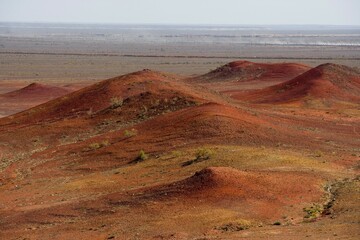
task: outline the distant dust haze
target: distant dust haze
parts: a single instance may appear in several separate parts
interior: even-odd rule
[[[137,24],[261,24],[305,24],[328,25],[360,25],[360,1],[356,0],[250,0],[184,0],[180,1],[162,0],[79,0],[0,0],[0,22],[46,22],[69,23],[114,23]]]

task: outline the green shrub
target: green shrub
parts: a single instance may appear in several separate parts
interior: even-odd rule
[[[324,207],[322,205],[318,204],[314,204],[313,206],[302,209],[306,212],[307,215],[303,218],[311,220],[316,218],[320,216],[323,212],[324,211]]]
[[[136,135],[137,133],[136,129],[132,129],[130,130],[126,130],[124,131],[124,135],[127,137],[131,137]]]
[[[104,141],[100,143],[92,143],[89,145],[89,149],[92,150],[100,149],[101,148],[109,145],[109,143],[106,139],[106,141]]]
[[[224,232],[233,232],[240,231],[248,229],[252,226],[252,223],[250,221],[244,220],[240,219],[242,220],[237,220],[223,225],[218,227],[215,227],[216,230],[220,230]]]
[[[197,163],[207,160],[209,160],[214,154],[214,152],[210,149],[204,147],[202,148],[198,148],[196,152],[195,153],[195,159],[190,160],[185,162],[180,165],[183,167],[184,167]]]
[[[200,148],[196,151],[195,156],[197,160],[207,160],[211,158],[214,154],[214,153],[211,149],[205,148]]]
[[[138,157],[137,158],[138,161],[143,161],[149,158],[148,157],[148,156],[142,149],[139,153]]]

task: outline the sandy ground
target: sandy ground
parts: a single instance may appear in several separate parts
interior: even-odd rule
[[[140,70],[146,68],[159,71],[176,73],[186,75],[203,74],[231,61],[239,60],[240,58],[201,58],[149,57],[100,56],[62,55],[22,54],[0,54],[2,60],[0,66],[0,81],[7,80],[25,80],[28,82],[33,82],[37,81],[44,82],[71,82],[83,80],[100,80]],[[244,59],[242,60],[249,60],[257,62],[297,62],[309,65],[314,67],[323,63],[329,62],[356,67],[360,67],[360,60],[322,59],[314,60],[306,59]]]

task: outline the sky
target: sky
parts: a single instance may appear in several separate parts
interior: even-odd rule
[[[360,0],[0,0],[0,22],[46,22],[69,23],[114,23],[137,24],[224,24],[239,25],[243,24],[260,25],[266,24],[271,25],[291,25],[296,24],[303,25],[307,24],[324,25],[360,25]]]

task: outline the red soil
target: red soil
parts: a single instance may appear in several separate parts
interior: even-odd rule
[[[317,118],[310,121],[294,119],[277,118],[261,115],[256,116],[241,109],[215,103],[207,103],[199,106],[188,107],[184,109],[160,115],[142,122],[114,131],[115,125],[110,125],[111,132],[106,132],[102,134],[74,144],[61,145],[45,150],[38,154],[34,154],[34,158],[50,159],[56,157],[65,158],[61,161],[48,161],[33,168],[33,174],[41,177],[50,173],[54,169],[51,175],[61,174],[68,174],[72,171],[80,171],[91,172],[123,166],[133,163],[142,149],[152,156],[156,156],[164,152],[168,152],[178,148],[196,147],[206,144],[211,144],[253,146],[267,146],[272,147],[279,143],[285,143],[293,148],[307,148],[328,151],[332,151],[334,146],[325,146],[320,142],[313,141],[314,138],[319,138],[319,133],[299,130],[294,130],[308,125],[324,128],[321,137],[328,140],[333,139],[339,143],[345,144],[349,147],[356,147],[358,143],[350,138],[354,133],[354,129],[350,127],[337,125],[336,122],[328,121],[326,125],[322,124]],[[52,123],[51,129],[62,129],[61,134],[71,134],[66,129],[63,122]],[[100,144],[104,142],[108,143],[98,149],[91,149],[91,145],[95,143]],[[50,134],[54,137],[57,133],[48,129],[44,137]],[[125,129],[135,134],[129,136],[125,135]],[[23,134],[32,129],[22,129]],[[74,124],[77,120],[70,120],[70,124]],[[60,173],[61,165],[65,171]],[[75,159],[71,156],[78,155]],[[28,142],[21,145],[28,145]],[[287,125],[292,126],[287,129]],[[43,169],[47,169],[44,173]]]
[[[2,94],[0,94],[0,118],[2,114],[5,116],[13,114],[35,106],[51,100],[58,97],[65,95],[73,91],[72,89],[41,84],[37,83],[32,83],[32,84],[17,90]],[[12,85],[9,82],[7,85],[8,86]]]
[[[36,83],[32,83],[24,88],[0,95],[0,98],[15,99],[18,101],[20,100],[20,101],[24,99],[31,101],[35,101],[39,99],[47,99],[49,100],[58,97],[62,96],[71,92],[72,91],[65,88],[64,88],[53,86]]]
[[[204,75],[197,77],[193,80],[197,82],[212,82],[235,81],[246,81],[259,80],[268,81],[274,79],[280,80],[285,78],[289,79],[299,75],[310,69],[310,67],[301,64],[291,63],[273,63],[269,64],[263,63],[256,63],[245,61],[235,61],[237,62],[232,62],[214,70]]]
[[[163,239],[167,236],[180,236],[186,231],[185,238],[189,239],[211,232],[229,221],[240,219],[269,224],[277,220],[286,218],[287,228],[296,229],[292,224],[303,222],[304,208],[316,203],[323,204],[323,183],[345,176],[352,178],[357,171],[356,158],[359,141],[357,137],[359,130],[357,113],[350,111],[340,117],[336,107],[326,113],[319,110],[296,108],[285,108],[281,105],[255,105],[248,106],[216,93],[213,89],[202,88],[173,75],[145,70],[123,76],[109,79],[20,113],[0,120],[0,156],[2,160],[0,167],[0,201],[1,232],[11,237],[45,238],[44,236],[62,239],[77,237],[81,239],[98,239],[113,238],[112,234],[122,239]],[[294,95],[298,99],[310,96],[356,102],[359,85],[358,73],[345,67],[334,65],[322,65],[288,82],[258,92],[262,100],[272,104],[274,91],[281,96],[281,101],[292,101]],[[247,62],[235,62],[227,65],[231,71],[255,71],[258,67],[274,69],[261,73],[258,79],[288,77],[283,64],[276,72],[274,66],[254,64]],[[223,147],[227,153],[215,158],[197,162],[191,156],[183,155],[177,156],[173,151],[192,153],[200,146],[208,146],[215,149]],[[140,150],[145,150],[149,159],[138,160]],[[238,169],[212,166],[229,166],[231,161],[247,165],[234,164]],[[239,149],[252,149],[238,157]],[[249,92],[243,99],[254,101]],[[215,231],[215,238],[225,236]],[[271,152],[274,156],[262,156]],[[281,158],[290,152],[289,158]],[[252,80],[250,72],[245,75]],[[294,66],[300,71],[301,66]]]
[[[201,96],[185,86],[175,83],[178,79],[176,76],[155,72],[148,70],[138,72],[106,80],[67,95],[36,107],[28,111],[17,114],[10,118],[1,119],[0,122],[13,122],[14,118],[19,123],[23,123],[54,121],[66,118],[88,117],[94,115],[100,115],[111,112],[125,113],[134,112],[139,113],[144,107],[145,111],[149,107],[162,103],[165,105],[169,102],[174,102],[174,105],[194,104],[196,101],[200,101]],[[122,109],[122,104],[126,106],[127,110]],[[182,102],[179,104],[175,103]]]
[[[93,171],[97,169],[105,169],[125,165],[132,162],[137,156],[140,150],[143,149],[149,154],[153,155],[179,147],[194,146],[205,144],[217,144],[221,143],[232,144],[240,143],[245,145],[268,144],[272,144],[273,138],[269,129],[270,124],[240,109],[215,103],[207,103],[199,106],[188,106],[184,109],[159,115],[155,117],[128,127],[123,128],[118,131],[113,131],[114,127],[110,128],[113,132],[107,132],[103,134],[85,141],[76,144],[60,146],[43,151],[41,154],[36,154],[36,157],[48,158],[52,156],[70,156],[76,151],[79,155],[77,159],[68,158],[71,162],[71,169],[75,170],[86,169]],[[44,165],[39,165],[34,171],[54,168],[53,163],[64,165],[64,162],[48,162]],[[108,146],[105,146],[100,149],[85,151],[94,143],[101,143],[108,142]],[[66,132],[66,128],[62,127],[64,122],[53,123],[51,129],[63,129],[62,134],[71,134]],[[134,136],[127,136],[123,133],[125,129],[135,132]],[[286,135],[278,136],[278,140],[289,137]],[[53,131],[47,130],[52,136],[57,134]],[[95,162],[90,159],[96,157],[97,161]],[[99,121],[96,117],[92,120]],[[33,128],[27,130],[23,129],[26,132]]]
[[[344,66],[332,64],[324,64],[312,69],[301,75],[289,81],[273,86],[261,90],[257,90],[244,93],[233,94],[233,98],[258,103],[282,103],[303,101],[310,98],[324,100],[347,101],[356,103],[360,103],[360,73],[354,69]]]
[[[228,167],[209,167],[197,172],[191,177],[169,184],[142,189],[134,191],[132,198],[128,199],[126,204],[139,207],[143,204],[149,207],[149,203],[158,202],[164,206],[171,205],[173,210],[177,212],[179,207],[185,212],[193,207],[200,208],[206,205],[206,208],[221,209],[232,211],[236,211],[239,218],[258,221],[273,221],[281,218],[282,214],[292,214],[293,218],[302,219],[302,208],[308,203],[320,201],[324,193],[321,187],[322,181],[320,177],[314,174],[295,172],[288,172],[242,171]],[[112,204],[116,204],[124,201],[124,196],[117,193],[108,195],[105,199]],[[164,214],[164,209],[159,209],[158,215]]]
[[[264,172],[242,171],[233,168],[225,167],[209,167],[197,172],[189,178],[160,188],[151,190],[153,197],[164,197],[164,195],[170,197],[183,198],[187,200],[199,198],[217,202],[226,199],[234,201],[238,204],[243,204],[248,201],[250,202],[257,201],[264,201],[269,207],[269,213],[274,207],[278,208],[287,204],[293,204],[300,203],[302,200],[307,201],[314,201],[322,195],[322,191],[319,185],[319,179],[309,174],[300,174],[297,172]],[[283,184],[285,178],[287,183]],[[271,214],[269,217],[273,217]]]

